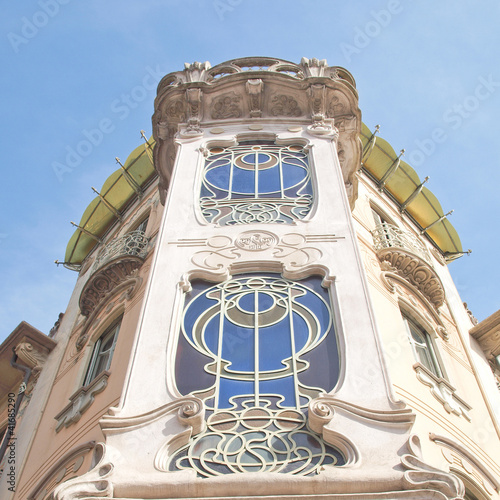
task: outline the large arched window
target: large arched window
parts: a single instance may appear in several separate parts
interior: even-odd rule
[[[306,474],[316,473],[322,465],[344,463],[340,453],[324,443],[322,439],[307,428],[306,415],[309,402],[320,394],[333,390],[339,375],[339,357],[332,310],[328,291],[321,286],[321,278],[315,276],[299,282],[288,280],[273,274],[251,274],[237,276],[220,284],[212,285],[205,282],[195,282],[183,314],[176,361],[176,384],[182,395],[192,394],[202,399],[208,411],[207,430],[174,455],[170,463],[170,470],[194,468],[202,477],[230,473],[266,471]]]
[[[302,145],[279,146],[269,141],[245,142],[235,146],[210,148],[204,167],[200,199],[200,205],[203,215],[207,221],[223,225],[258,223],[291,223],[298,219],[302,219],[311,211],[313,196],[308,154]]]

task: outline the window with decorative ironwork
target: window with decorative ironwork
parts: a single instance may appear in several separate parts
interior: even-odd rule
[[[421,327],[409,318],[403,315],[403,317],[408,337],[415,359],[437,377],[442,377],[442,371],[439,364],[434,348],[430,335]]]
[[[91,359],[88,367],[86,376],[83,385],[88,385],[101,373],[109,369],[112,359],[122,319],[121,316],[117,321],[112,324],[99,338],[95,343]]]
[[[251,274],[238,276],[214,286],[202,281],[194,282],[184,310],[178,343],[175,371],[177,388],[182,395],[194,395],[203,400],[208,413],[206,430],[194,438],[170,458],[169,470],[194,469],[202,477],[233,473],[258,472],[279,472],[306,475],[317,473],[324,464],[340,465],[344,463],[342,455],[306,426],[308,403],[322,392],[330,392],[337,383],[339,375],[339,357],[333,315],[328,292],[321,284],[321,278],[315,276],[299,282],[287,280],[276,274]]]
[[[292,223],[307,216],[312,207],[313,195],[308,153],[303,146],[298,144],[285,146],[277,145],[269,141],[247,142],[231,147],[211,147],[205,160],[200,197],[200,205],[204,218],[209,222],[225,225],[260,223]]]

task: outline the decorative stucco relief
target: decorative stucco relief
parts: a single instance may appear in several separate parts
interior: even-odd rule
[[[57,421],[56,432],[58,432],[64,427],[68,427],[72,424],[79,421],[82,415],[91,405],[95,401],[95,396],[106,388],[108,379],[110,374],[106,371],[104,371],[95,378],[90,385],[81,388],[70,397],[70,403],[58,414],[54,417]]]
[[[263,89],[264,85],[262,79],[249,79],[246,83],[246,91],[249,97],[249,107],[250,117],[255,118],[262,116],[262,101]]]
[[[417,490],[417,489],[424,490],[437,491],[442,495],[441,498],[451,500],[463,498],[465,491],[463,483],[454,475],[438,469],[425,463],[422,459],[420,440],[416,435],[411,435],[407,443],[407,448],[409,452],[401,456],[401,463],[405,470],[404,475],[404,485],[406,489]]]
[[[280,123],[287,119],[293,125],[299,122],[310,124],[307,129],[310,134],[335,141],[341,136],[343,143],[340,156],[343,174],[352,207],[357,195],[357,180],[354,175],[361,165],[361,144],[358,138],[361,122],[354,79],[347,71],[341,68],[327,66],[326,60],[309,59],[305,58],[298,64],[267,58],[245,58],[226,62],[212,69],[208,63],[196,63],[186,66],[185,71],[169,74],[160,82],[153,119],[153,132],[156,142],[154,151],[155,167],[160,175],[160,187],[162,203],[170,180],[175,158],[175,135],[179,129],[180,139],[189,139],[201,136],[205,125],[212,129],[215,121],[233,120],[237,117],[255,126],[260,119],[278,119]]]
[[[100,303],[104,302],[108,296],[118,288],[129,288],[131,295],[138,282],[137,272],[144,260],[139,257],[130,256],[111,262],[92,276],[86,284],[80,296],[80,307],[81,311],[84,316],[90,316]]]
[[[447,436],[431,433],[429,433],[429,439],[442,447],[442,454],[449,466],[451,471],[456,471],[461,473],[478,486],[484,489],[486,494],[493,495],[495,491],[500,492],[500,481],[493,471],[473,451],[467,448],[462,444]]]
[[[217,119],[240,118],[243,113],[241,107],[241,96],[233,92],[216,97],[211,105],[211,115],[212,119]]]
[[[456,389],[444,378],[437,377],[422,365],[418,363],[413,366],[417,374],[417,378],[425,385],[429,387],[431,393],[443,406],[447,412],[458,416],[462,416],[469,421],[471,420],[469,413],[472,408],[456,394]]]
[[[380,261],[388,264],[390,270],[404,278],[415,287],[433,304],[436,309],[442,306],[444,302],[444,288],[438,276],[429,264],[407,250],[396,247],[389,247],[378,250],[377,254]]]
[[[287,269],[293,270],[306,266],[318,261],[322,255],[321,250],[307,244],[323,241],[335,241],[342,238],[334,235],[310,235],[306,236],[296,233],[290,233],[280,237],[268,231],[246,231],[233,238],[226,236],[216,236],[203,240],[193,240],[189,242],[185,239],[176,243],[182,246],[203,246],[207,248],[196,252],[190,260],[198,267],[212,271],[222,271],[238,259],[244,259],[247,252],[249,258],[255,259],[255,253],[262,253],[262,259],[269,258],[275,259],[283,263]]]
[[[79,475],[88,471],[90,467],[90,460],[92,452],[96,445],[95,441],[90,441],[73,449],[62,457],[45,475],[45,478],[36,486],[28,497],[28,500],[39,500],[47,498],[57,485],[62,483],[78,474]]]

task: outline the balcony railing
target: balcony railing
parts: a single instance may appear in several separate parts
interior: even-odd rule
[[[378,225],[372,233],[374,239],[375,249],[378,251],[386,248],[397,247],[411,252],[430,264],[432,260],[429,253],[422,242],[418,238],[418,237],[391,224],[385,222]]]
[[[143,258],[145,257],[147,253],[148,239],[143,231],[137,230],[126,234],[112,241],[101,250],[97,257],[94,266],[94,270],[101,267],[112,260],[119,257],[132,256]]]

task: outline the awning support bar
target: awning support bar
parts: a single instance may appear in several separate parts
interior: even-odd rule
[[[420,234],[423,234],[429,229],[446,218],[447,216],[452,214],[455,211],[453,210],[452,210],[445,214],[435,221],[421,231]]]
[[[465,252],[445,252],[444,255],[445,260],[448,262],[455,260],[465,255],[469,255],[473,252],[471,251],[473,250],[469,249]]]
[[[401,159],[405,152],[405,148],[400,151],[400,154],[394,161],[390,167],[384,175],[380,180],[378,185],[380,190],[383,190],[387,181],[396,171],[399,167]]]
[[[98,237],[89,231],[78,225],[72,221],[71,220],[71,224],[90,237],[99,243],[101,243],[102,240]]]
[[[145,140],[145,146],[148,157],[152,165],[154,166],[153,153],[153,149],[146,136],[144,130],[141,130],[140,133],[141,133],[141,137]]]
[[[96,193],[103,203],[113,214],[117,219],[121,221],[122,219],[121,215],[120,214],[117,209],[110,204],[105,198],[105,197],[98,192],[94,187],[90,188]]]
[[[127,181],[132,188],[136,193],[138,196],[142,196],[142,191],[140,187],[130,174],[125,168],[118,157],[115,157],[116,162],[119,164],[123,171],[124,176]]]
[[[363,150],[362,157],[362,162],[364,162],[369,156],[375,145],[376,139],[376,135],[379,131],[380,129],[380,125],[375,125],[375,129]]]
[[[415,198],[419,195],[423,188],[425,183],[427,183],[430,178],[428,175],[423,181],[406,200],[401,204],[400,209],[400,213],[403,213],[411,202],[415,200]]]

